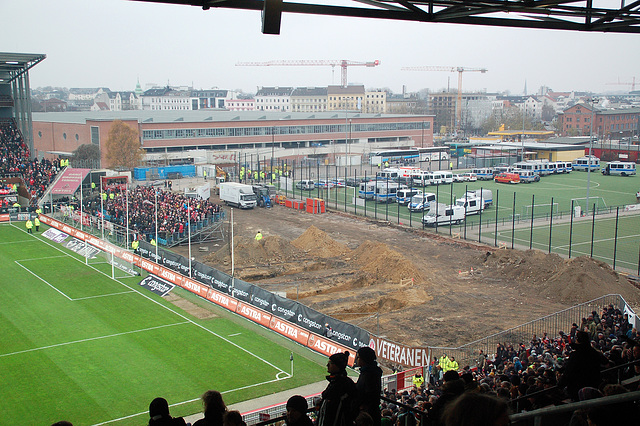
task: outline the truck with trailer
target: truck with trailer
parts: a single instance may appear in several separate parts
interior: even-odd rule
[[[257,206],[257,198],[253,191],[253,187],[250,185],[234,182],[222,182],[220,185],[220,199],[225,202],[225,204],[243,209],[251,209]]]

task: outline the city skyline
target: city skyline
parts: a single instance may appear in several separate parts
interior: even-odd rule
[[[327,66],[267,67],[238,67],[236,63],[281,60],[322,60],[381,61],[378,67],[348,67],[348,83],[377,89],[388,88],[395,93],[406,91],[457,89],[457,72],[402,71],[401,67],[424,66],[459,66],[488,69],[488,73],[463,73],[463,91],[509,92],[514,95],[523,94],[526,83],[528,94],[535,94],[542,85],[558,91],[626,92],[632,88],[628,85],[611,85],[616,82],[629,83],[637,76],[640,90],[640,55],[633,53],[639,35],[593,33],[402,22],[370,19],[284,14],[280,36],[261,34],[260,12],[220,9],[205,11],[195,7],[116,0],[61,0],[54,2],[35,0],[16,2],[0,0],[4,12],[13,17],[0,30],[3,41],[2,52],[44,53],[48,58],[30,71],[30,87],[108,87],[113,91],[134,90],[138,79],[144,89],[148,84],[188,86],[198,89],[218,88],[253,93],[261,86],[322,87],[340,83],[340,68]]]

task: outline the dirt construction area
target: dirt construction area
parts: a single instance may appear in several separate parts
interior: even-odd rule
[[[541,252],[500,249],[412,229],[385,222],[377,222],[336,212],[314,215],[276,205],[269,209],[259,208],[245,211],[233,209],[235,277],[297,300],[314,309],[362,327],[373,333],[407,345],[455,347],[607,294],[621,294],[637,313],[640,307],[640,290],[605,264],[585,257],[567,259]],[[224,231],[226,241],[201,244],[203,248],[192,248],[192,254],[197,260],[230,274],[232,269],[230,239],[229,208]],[[256,242],[254,236],[260,230],[265,237]],[[181,247],[177,251],[186,256],[187,248]],[[559,330],[548,330],[554,334]]]

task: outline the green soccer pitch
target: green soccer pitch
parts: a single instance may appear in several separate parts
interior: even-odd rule
[[[174,289],[184,297],[209,307],[218,315],[206,320],[199,320],[138,285],[140,277],[110,279],[110,264],[85,264],[84,258],[43,237],[39,233],[27,234],[23,222],[0,225],[0,327],[2,331],[0,362],[2,381],[0,388],[0,409],[3,424],[22,424],[47,425],[63,419],[78,425],[139,425],[148,423],[148,406],[152,399],[161,396],[168,400],[174,417],[200,412],[202,407],[199,397],[208,389],[218,389],[229,404],[323,380],[325,373],[322,358],[306,349],[207,303],[193,298],[178,288]],[[294,361],[289,360],[293,351]]]

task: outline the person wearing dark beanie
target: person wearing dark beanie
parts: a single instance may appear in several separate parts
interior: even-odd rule
[[[382,369],[377,364],[375,351],[369,347],[363,347],[357,350],[355,365],[360,367],[360,374],[356,384],[357,395],[356,398],[356,406],[360,412],[366,412],[371,418],[373,422],[373,426],[380,426],[381,418],[380,404],[381,384]]]
[[[290,397],[286,404],[286,426],[313,426],[313,422],[307,415],[308,405],[306,399],[300,395],[295,395]]]
[[[348,351],[343,353],[336,353],[330,356],[327,365],[327,371],[329,374],[326,378],[329,382],[328,386],[323,392],[318,415],[317,426],[351,426],[354,418],[353,402],[356,394],[356,388],[354,383],[347,375],[346,369],[350,353]]]
[[[149,408],[149,416],[150,414],[149,426],[186,426],[186,423],[182,417],[174,418],[170,416],[168,403],[165,398],[158,397],[151,402]]]

